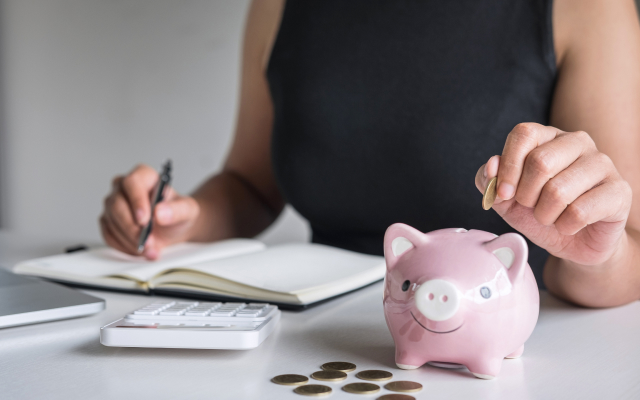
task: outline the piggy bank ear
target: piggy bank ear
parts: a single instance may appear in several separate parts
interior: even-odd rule
[[[384,242],[384,252],[388,271],[394,268],[400,256],[418,246],[427,242],[427,235],[405,224],[397,223],[390,226],[385,233]]]
[[[526,242],[522,236],[516,233],[507,233],[496,238],[484,244],[485,248],[493,253],[507,269],[509,278],[512,283],[523,278],[528,258],[528,248]]]

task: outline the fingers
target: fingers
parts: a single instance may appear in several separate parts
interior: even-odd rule
[[[601,153],[596,153],[582,157],[575,161],[571,167],[564,170],[548,181],[544,186],[538,200],[534,203],[535,207],[534,214],[535,219],[543,225],[550,225],[556,222],[565,209],[578,198],[607,179],[611,173],[615,172],[615,168],[609,158],[605,155]],[[516,197],[520,196],[519,192]]]
[[[571,203],[555,222],[556,229],[563,235],[574,235],[586,226],[600,221],[607,222],[620,222],[626,219],[630,205],[631,193],[631,189],[628,183],[621,179],[617,179],[608,181],[588,191]]]
[[[112,193],[105,199],[104,212],[100,220],[101,230],[106,242],[111,246],[126,253],[137,254],[138,242],[142,228],[147,224],[151,216],[151,196],[155,191],[159,177],[156,171],[149,167],[144,165],[136,167],[128,176],[116,176],[112,182]],[[154,211],[154,229],[146,241],[143,254],[147,259],[157,259],[163,247],[181,240],[185,240],[186,232],[190,225],[184,225],[185,222],[194,221],[199,214],[200,208],[196,200],[190,197],[181,197],[172,187],[165,187],[164,199],[156,207]]]
[[[496,155],[490,158],[487,163],[480,167],[476,175],[475,183],[479,191],[484,194],[489,182],[493,177],[497,176],[500,163],[500,156]],[[500,204],[503,200],[496,198],[493,204]]]
[[[554,140],[543,144],[532,150],[526,157],[515,196],[517,202],[527,207],[535,207],[543,189],[549,181],[570,166],[572,171],[590,167],[591,162],[583,162],[580,167],[571,166],[582,157],[598,154],[594,143],[590,136],[584,132],[560,133]],[[578,172],[576,178],[592,181],[590,177]],[[584,189],[585,191],[600,181],[596,181]]]
[[[142,255],[149,260],[155,260],[159,258],[160,252],[162,250],[162,246],[155,240],[155,235],[152,233],[147,239]]]
[[[497,205],[508,199],[513,199],[519,204],[533,210],[533,216],[538,223],[544,226],[554,225],[560,233],[573,235],[588,224],[608,219],[627,218],[624,214],[629,205],[619,204],[630,199],[630,193],[626,192],[628,185],[619,175],[611,159],[598,151],[591,137],[585,132],[563,132],[557,129],[534,124],[519,124],[509,135],[502,156],[493,156],[476,173],[476,186],[483,193],[491,177],[498,176],[498,197],[493,205]],[[499,206],[495,209],[502,215],[509,210]]]
[[[150,195],[154,188],[159,175],[150,167],[142,165],[135,168],[126,176],[116,176],[112,182],[112,192],[104,201],[104,212],[100,220],[101,230],[107,244],[129,254],[137,254],[137,243],[141,228],[148,223],[150,216]]]
[[[133,220],[128,203],[120,191],[108,196],[105,200],[105,209],[102,217],[112,236],[117,239],[121,246],[125,247],[128,250],[125,252],[132,254],[136,252],[137,240],[140,230],[140,228]]]
[[[133,219],[139,226],[143,226],[147,224],[151,215],[151,211],[150,198],[159,178],[158,173],[152,168],[146,165],[139,165],[131,172],[127,176],[122,179],[120,184],[122,191],[128,202]]]
[[[118,238],[114,233],[111,225],[106,219],[103,214],[99,221],[102,235],[105,241],[109,246],[114,248],[120,251],[131,254],[135,254],[129,247],[122,244]]]
[[[192,221],[198,216],[200,210],[197,201],[191,197],[175,197],[174,195],[173,199],[163,201],[156,205],[154,213],[157,224],[161,226],[168,226],[182,223]]]
[[[539,146],[556,138],[557,135],[563,132],[555,128],[532,123],[524,123],[516,126],[508,135],[503,151],[498,172],[497,193],[499,198],[505,200],[511,199],[516,193],[526,159],[530,152]]]

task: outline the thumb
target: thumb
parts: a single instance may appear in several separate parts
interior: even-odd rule
[[[194,219],[198,216],[200,210],[199,205],[193,197],[186,196],[182,197],[178,197],[158,203],[155,208],[155,219],[158,225],[163,226],[168,226],[190,221]]]
[[[497,176],[500,164],[501,158],[499,155],[494,155],[478,170],[476,175],[475,182],[477,189],[482,193],[484,193],[491,179]],[[495,198],[494,205],[498,205],[504,201],[498,197]],[[494,208],[499,214],[500,214],[498,209]]]

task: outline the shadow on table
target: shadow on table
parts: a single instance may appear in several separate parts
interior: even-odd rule
[[[168,359],[200,359],[223,358],[227,360],[242,359],[247,352],[237,351],[202,349],[179,349],[157,348],[112,347],[104,346],[96,340],[91,340],[83,343],[75,347],[73,351],[83,356],[111,358],[116,357],[133,357],[150,360],[157,359],[167,360]]]
[[[349,357],[369,360],[373,363],[392,369],[397,369],[395,362],[395,347],[385,323],[378,321],[364,322],[354,315],[354,320],[349,324],[339,323],[345,321],[337,321],[333,324],[325,324],[321,327],[310,329],[306,334],[305,340],[313,343],[319,350],[323,348],[331,352],[338,352],[344,354],[344,359],[349,361]],[[540,315],[540,321],[544,321],[548,315],[566,314],[573,316],[577,314],[588,313],[593,310],[577,307],[552,296],[546,292],[541,292]],[[449,369],[426,365],[418,369],[431,374],[469,377],[470,373],[466,368]],[[504,365],[510,365],[513,369],[522,360],[506,360]]]

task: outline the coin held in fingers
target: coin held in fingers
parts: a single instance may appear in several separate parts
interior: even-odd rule
[[[489,182],[483,196],[482,202],[482,206],[484,210],[489,210],[493,205],[497,195],[497,190],[496,186],[497,182],[497,177],[493,177]]]

